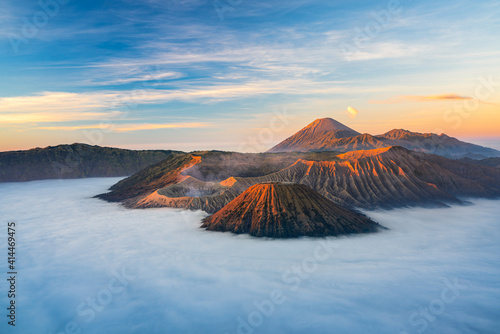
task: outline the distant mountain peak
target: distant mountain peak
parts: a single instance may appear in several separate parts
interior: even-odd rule
[[[331,118],[320,118],[322,119],[317,119],[293,135],[271,149],[270,148],[269,152],[308,151],[312,143],[319,145],[332,139],[333,138],[337,139],[350,137],[360,135],[360,133]]]
[[[311,123],[301,130],[302,131],[311,131],[315,133],[318,133],[334,131],[339,131],[343,130],[354,131],[354,130],[335,120],[331,118],[320,118],[322,119],[317,119]]]
[[[393,134],[410,133],[414,133],[410,131],[405,129],[394,129],[389,131],[385,134]]]
[[[417,136],[430,136],[433,134],[424,134],[416,132],[412,132],[408,130],[404,129],[393,129],[379,136],[381,137],[389,139],[399,139]]]
[[[407,149],[440,155],[451,158],[472,157],[479,159],[489,157],[500,157],[500,151],[461,141],[445,134],[425,133],[414,132],[404,129],[394,129],[379,135],[362,134],[331,118],[322,118],[316,120],[272,148],[268,152],[276,153],[283,152],[300,152],[331,151],[344,152],[375,149],[393,146],[401,146]]]

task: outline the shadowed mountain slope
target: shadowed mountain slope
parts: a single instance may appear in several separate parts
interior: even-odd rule
[[[500,168],[500,157],[498,158],[490,158],[479,160],[472,159],[468,158],[464,158],[460,160],[466,162],[470,163],[473,163],[485,166],[495,167],[496,168]]]
[[[387,143],[393,146],[396,145],[402,146],[408,149],[430,153],[453,158],[461,158],[467,156],[479,158],[500,156],[500,152],[496,150],[489,148],[469,143],[463,142],[455,138],[442,134],[439,135],[430,133],[423,134],[400,129],[394,129],[382,135],[376,136],[376,138],[382,141],[389,140]]]
[[[0,152],[0,182],[13,182],[46,179],[64,179],[94,177],[114,177],[131,175],[170,156],[176,151],[158,150],[145,150],[139,151],[123,149],[104,147],[76,143],[71,145],[63,145],[19,151]]]

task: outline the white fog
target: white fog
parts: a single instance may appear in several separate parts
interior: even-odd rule
[[[500,324],[500,200],[473,200],[474,205],[439,209],[412,208],[365,213],[388,229],[378,233],[337,238],[280,240],[263,239],[226,233],[208,232],[198,228],[205,213],[168,209],[133,210],[92,198],[119,180],[115,178],[55,180],[0,184],[0,210],[5,230],[9,220],[17,223],[18,304],[16,333],[90,333],[94,334],[165,333],[412,333],[499,333]],[[0,247],[6,254],[7,240],[1,239]],[[5,332],[8,323],[1,321],[0,331]],[[3,293],[0,299],[2,307],[8,302]],[[6,261],[1,262],[0,269],[7,273]]]

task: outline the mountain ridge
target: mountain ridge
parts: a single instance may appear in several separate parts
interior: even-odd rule
[[[178,152],[170,150],[131,150],[107,147],[95,146],[79,143],[44,147],[26,150],[0,152],[0,182],[16,182],[47,179],[63,179],[93,177],[114,177],[131,175]]]
[[[316,120],[275,146],[267,151],[272,153],[287,152],[336,151],[345,152],[364,149],[374,149],[383,147],[398,146],[402,146],[408,149],[434,154],[456,159],[467,157],[485,158],[492,157],[500,157],[500,151],[461,141],[445,134],[420,133],[402,129],[394,129],[380,135],[362,134],[332,119],[326,118]],[[328,126],[321,126],[327,131],[317,132],[308,132],[307,129],[316,127],[318,123],[331,124],[336,124],[330,131]],[[349,130],[337,130],[345,128]]]
[[[328,152],[295,154],[288,157],[289,153],[274,153],[266,156],[283,159],[271,169],[267,168],[249,177],[246,169],[233,170],[233,175],[221,174],[216,178],[206,169],[223,170],[228,166],[241,166],[240,161],[248,161],[247,169],[259,167],[259,161],[253,154],[205,153],[193,166],[171,175],[173,182],[161,188],[148,187],[148,177],[132,182],[123,180],[130,185],[98,196],[104,199],[113,198],[132,208],[169,207],[203,210],[209,213],[215,213],[251,186],[265,182],[287,182],[303,184],[315,190],[338,205],[354,208],[373,209],[382,208],[387,209],[409,206],[445,206],[449,204],[463,204],[466,197],[496,198],[500,196],[500,172],[497,168],[449,159],[436,155],[412,151],[402,147],[391,147],[342,153]],[[137,189],[149,189],[138,196]],[[180,173],[190,178],[177,179]],[[140,173],[147,176],[150,172],[146,170]]]

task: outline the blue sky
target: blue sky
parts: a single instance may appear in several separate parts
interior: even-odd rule
[[[317,118],[332,117],[361,132],[376,134],[398,127],[421,132],[443,132],[466,140],[494,142],[499,137],[500,69],[500,3],[491,1],[350,1],[200,1],[107,1],[52,0],[48,1],[10,1],[0,9],[0,150],[17,149],[76,142],[134,148],[265,150]],[[358,110],[357,116],[346,112],[349,106]]]

